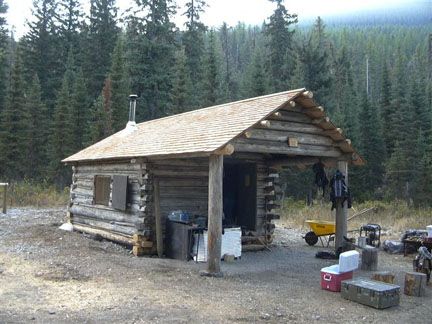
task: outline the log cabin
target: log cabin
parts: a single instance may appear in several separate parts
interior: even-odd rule
[[[182,210],[195,215],[202,215],[208,218],[208,273],[216,275],[220,271],[222,225],[242,227],[243,241],[272,242],[274,226],[272,220],[277,219],[281,190],[278,173],[282,166],[309,165],[321,160],[326,166],[336,166],[348,176],[348,164],[362,165],[363,161],[353,148],[350,142],[325,114],[324,109],[315,102],[312,92],[305,89],[297,89],[224,104],[196,110],[135,124],[136,97],[132,97],[129,118],[126,128],[63,160],[73,171],[68,210],[68,219],[76,231],[99,235],[107,239],[132,246],[135,255],[150,254],[164,255],[164,238],[167,215],[174,210]],[[340,208],[336,224],[341,233],[346,233],[346,206]],[[342,237],[336,236],[336,245],[341,244]]]

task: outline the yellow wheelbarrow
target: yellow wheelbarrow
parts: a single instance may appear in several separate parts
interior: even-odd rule
[[[318,239],[320,240],[322,245],[325,246],[321,238],[329,236],[326,240],[326,246],[329,246],[330,241],[334,240],[334,235],[336,231],[336,223],[329,221],[307,220],[305,222],[308,224],[312,231],[309,231],[304,237],[307,244],[311,246],[315,245],[318,241]]]

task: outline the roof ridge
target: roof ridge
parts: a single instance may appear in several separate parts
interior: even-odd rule
[[[261,99],[296,92],[302,92],[306,90],[306,88],[299,88],[297,89],[291,90],[274,93],[255,97],[251,98],[243,99],[237,101],[224,103],[222,104],[206,107],[196,109],[177,114],[170,115],[141,122],[136,125],[137,127],[144,124],[171,118],[179,116],[183,116],[188,114],[195,113],[206,110],[224,106],[226,105],[230,105]]]

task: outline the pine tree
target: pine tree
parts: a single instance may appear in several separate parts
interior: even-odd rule
[[[26,173],[28,164],[30,163],[27,154],[29,150],[29,140],[30,118],[25,99],[25,86],[23,78],[23,70],[21,54],[21,48],[19,48],[15,55],[15,61],[12,68],[10,85],[7,97],[6,105],[1,115],[0,132],[0,167],[0,173],[7,179],[24,179],[28,174]]]
[[[293,48],[293,43],[292,39],[294,31],[290,30],[290,26],[297,23],[297,14],[289,14],[287,10],[283,4],[283,0],[269,0],[276,3],[276,8],[274,12],[269,18],[269,22],[266,26],[265,31],[268,38],[267,46],[269,51],[269,59],[268,63],[272,89],[274,91],[280,91],[287,90],[288,86],[289,74],[292,68],[292,64],[289,63],[289,56],[290,52]]]
[[[47,169],[46,168],[46,164],[48,160],[47,140],[49,133],[49,125],[50,121],[47,117],[47,108],[41,99],[41,88],[39,80],[36,74],[35,74],[26,99],[26,111],[28,111],[31,122],[29,125],[29,144],[27,158],[32,163],[26,163],[28,176],[34,179],[41,180],[46,176]]]
[[[123,37],[118,37],[117,43],[114,49],[111,69],[110,74],[112,89],[112,108],[113,130],[118,131],[124,128],[128,119],[128,97],[130,93],[127,72],[125,57],[124,45]]]

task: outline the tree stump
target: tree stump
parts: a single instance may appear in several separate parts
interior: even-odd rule
[[[424,296],[425,292],[425,289],[427,278],[426,274],[417,272],[406,272],[405,279],[404,293],[407,295],[412,296],[418,296],[416,297]]]
[[[395,275],[391,273],[388,271],[383,271],[381,272],[377,272],[372,275],[371,279],[374,280],[392,284],[394,284],[394,281]]]
[[[367,247],[362,250],[362,260],[361,269],[364,270],[371,271],[375,271],[377,270],[378,262],[378,249],[371,247]]]

